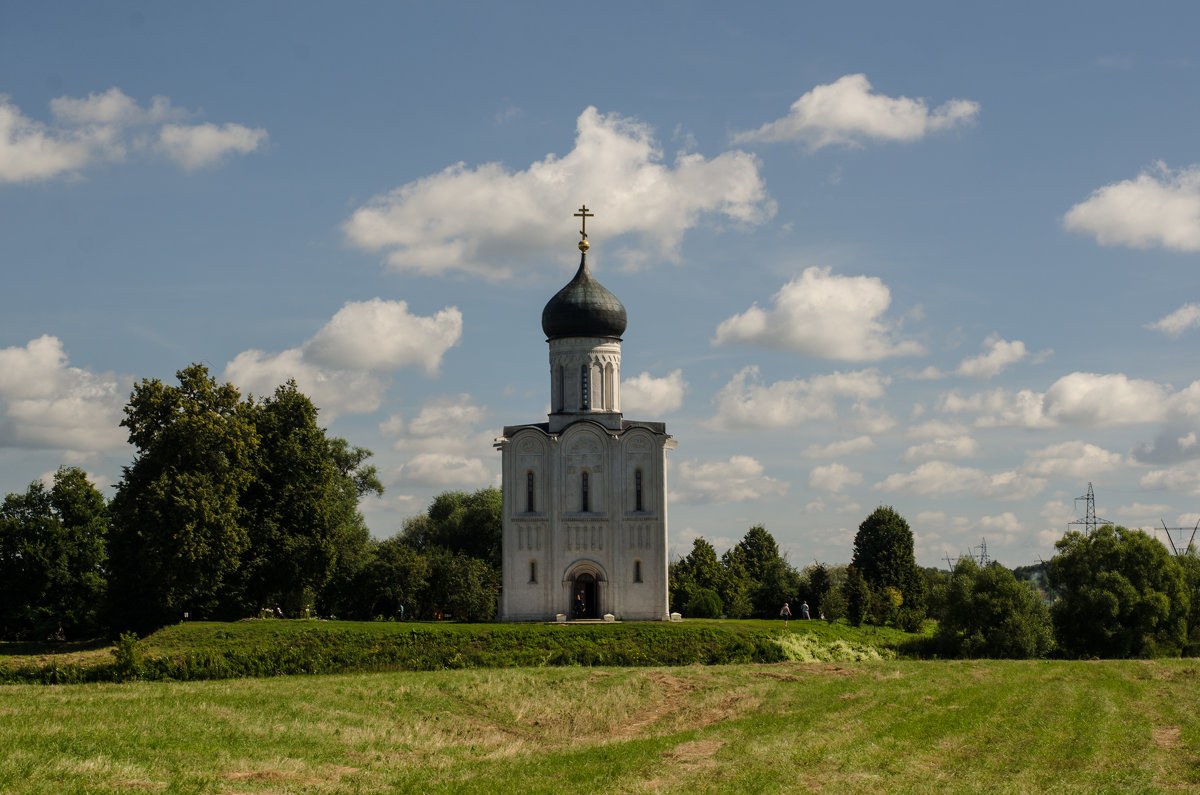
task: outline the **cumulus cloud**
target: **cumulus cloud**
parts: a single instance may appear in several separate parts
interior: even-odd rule
[[[562,157],[551,154],[521,171],[512,171],[497,162],[471,167],[462,162],[374,198],[354,212],[343,228],[351,244],[370,251],[383,251],[394,270],[439,274],[456,271],[502,279],[548,255],[561,262],[564,235],[573,227],[572,211],[581,196],[586,196],[596,212],[593,227],[611,250],[630,267],[651,256],[678,262],[681,238],[704,214],[742,224],[759,224],[775,215],[775,203],[768,198],[755,156],[733,150],[708,159],[698,154],[680,153],[670,165],[662,163],[663,156],[650,127],[616,114],[603,114],[590,106],[579,115],[574,149]],[[630,235],[636,248],[620,249],[614,237]]]
[[[269,353],[255,349],[244,351],[227,363],[221,379],[231,382],[244,392],[262,396],[273,394],[275,388],[291,379],[295,380],[299,389],[322,411],[322,418],[326,423],[341,413],[370,413],[378,409],[381,404],[387,385],[381,377],[374,373],[353,370],[321,367],[306,358],[302,348],[295,348],[276,353]]]
[[[863,477],[861,473],[855,472],[845,465],[837,463],[816,467],[810,471],[809,484],[811,488],[834,492],[840,492],[848,486],[858,485],[862,483]]]
[[[757,366],[749,366],[738,372],[716,397],[718,406],[716,415],[705,422],[705,426],[715,430],[760,429],[791,427],[815,420],[831,421],[837,419],[839,401],[851,403],[852,410],[871,419],[879,420],[866,402],[882,397],[890,380],[875,369],[815,376],[809,379],[796,379],[766,384],[759,382]]]
[[[400,414],[393,415],[379,425],[383,435],[398,437],[392,447],[409,458],[398,470],[397,481],[427,486],[448,486],[477,487],[494,481],[498,462],[491,458],[493,440],[500,434],[496,429],[480,430],[488,415],[487,408],[474,402],[470,395],[464,393],[438,397],[426,402],[411,421],[406,423]]]
[[[412,366],[422,367],[428,375],[436,375],[445,352],[460,341],[462,323],[461,313],[454,307],[441,310],[431,318],[409,314],[405,301],[384,301],[377,298],[367,302],[347,302],[315,336],[299,347],[275,353],[252,349],[241,353],[226,365],[223,377],[247,391],[262,395],[272,393],[276,386],[290,379],[324,411],[327,420],[340,413],[371,413],[380,407],[387,383],[381,374]]]
[[[404,479],[420,485],[442,487],[457,485],[481,487],[489,483],[492,478],[492,473],[481,459],[445,453],[427,452],[419,454],[401,467],[400,474]]]
[[[879,278],[865,276],[849,277],[833,275],[829,267],[810,267],[798,278],[784,285],[772,298],[772,308],[766,311],[755,304],[744,312],[726,319],[718,325],[713,343],[718,345],[743,344],[790,351],[823,358],[856,361],[876,360],[893,356],[920,354],[925,348],[915,341],[896,339],[897,325],[882,319],[891,302],[890,290]]]
[[[834,442],[824,445],[813,444],[801,451],[800,456],[807,458],[834,458],[853,455],[875,449],[877,445],[869,435],[862,435],[852,439]]]
[[[1176,466],[1149,472],[1140,479],[1140,486],[1145,489],[1166,491],[1191,496],[1200,496],[1200,465],[1193,461],[1189,461]]]
[[[734,143],[761,142],[802,142],[812,151],[831,145],[861,146],[865,140],[914,142],[928,135],[972,122],[978,115],[980,107],[977,102],[960,99],[950,100],[931,111],[925,100],[872,93],[870,83],[865,74],[849,74],[830,84],[816,86],[793,103],[788,114],[753,131],[742,132],[734,136]]]
[[[654,378],[646,371],[633,378],[621,380],[621,407],[623,413],[629,415],[641,412],[649,416],[662,416],[676,410],[682,405],[684,393],[688,386],[687,382],[683,379],[681,369],[677,369],[662,378]]]
[[[1170,314],[1153,323],[1146,324],[1144,328],[1159,331],[1171,338],[1178,338],[1186,331],[1193,328],[1200,328],[1200,302],[1186,304]]]
[[[211,122],[197,125],[164,125],[159,132],[159,144],[169,157],[186,170],[190,171],[219,164],[231,153],[245,154],[256,150],[268,140],[267,130],[260,128],[250,128],[236,123],[227,123],[219,127]]]
[[[126,435],[120,425],[122,410],[132,386],[132,378],[96,373],[70,366],[63,344],[56,336],[44,335],[20,347],[0,348],[0,447],[16,447],[73,451],[83,453],[121,449],[125,445]]]
[[[1122,461],[1121,455],[1113,453],[1093,444],[1077,441],[1069,441],[1049,446],[1029,453],[1021,471],[1030,475],[1044,477],[1066,477],[1078,479],[1085,479],[1093,475],[1110,471],[1118,467]]]
[[[1010,365],[1020,361],[1028,355],[1023,341],[1007,341],[992,333],[984,342],[986,352],[977,357],[964,359],[960,364],[957,371],[958,375],[973,378],[990,378],[997,375]]]
[[[941,397],[939,403],[941,410],[952,413],[966,412],[980,414],[975,424],[979,427],[1004,427],[1049,428],[1064,426],[1089,427],[1093,428],[1162,421],[1174,416],[1200,416],[1200,380],[1173,394],[1168,386],[1119,374],[1102,374],[1075,372],[1059,378],[1044,394],[1027,389],[1014,392],[998,389],[964,397],[953,391]]]
[[[168,98],[156,95],[147,107],[139,106],[135,100],[114,87],[105,92],[78,98],[64,96],[52,100],[49,107],[56,122],[50,125],[27,118],[7,95],[0,95],[0,182],[30,182],[77,173],[93,162],[122,160],[131,151],[149,150],[148,139],[156,138],[158,148],[187,170],[214,164],[231,152],[247,153],[258,148],[267,140],[267,131],[236,124],[215,125],[182,123],[192,114],[185,109],[172,107]]]
[[[931,461],[908,473],[896,473],[873,485],[874,490],[920,496],[937,496],[962,495],[1003,500],[1021,500],[1031,498],[1042,491],[1047,483],[1044,479],[1030,476],[1014,471],[987,473],[978,469],[958,466],[942,461]]]
[[[1071,208],[1063,218],[1064,227],[1070,231],[1092,235],[1101,245],[1121,245],[1138,248],[1160,247],[1180,251],[1200,251],[1200,164],[1174,172],[1160,160],[1152,170],[1144,171],[1134,179],[1117,182],[1095,190],[1089,198]]]
[[[783,495],[787,490],[789,484],[765,475],[763,466],[754,458],[743,455],[734,455],[727,461],[694,462],[686,460],[679,465],[678,474],[670,494],[672,499],[684,503],[719,503],[738,502]]]
[[[421,366],[428,375],[436,375],[446,350],[458,344],[462,331],[462,314],[456,307],[445,308],[429,318],[410,314],[405,301],[387,301],[376,298],[363,302],[347,302],[319,332],[305,344],[305,357],[321,365],[368,370],[392,370],[411,365]]]
[[[975,439],[965,434],[932,439],[917,445],[908,448],[903,455],[903,461],[913,463],[935,460],[945,460],[965,458],[976,455],[979,451],[979,444]]]
[[[1134,460],[1143,463],[1159,465],[1176,463],[1200,458],[1200,449],[1196,427],[1177,423],[1171,423],[1160,431],[1153,442],[1137,444],[1132,451],[1131,455]]]

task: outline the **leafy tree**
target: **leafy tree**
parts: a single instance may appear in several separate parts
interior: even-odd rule
[[[499,572],[501,562],[502,508],[502,494],[499,489],[488,487],[469,494],[461,491],[447,491],[436,496],[426,513],[406,520],[402,535],[408,545],[421,552],[439,548],[485,561]]]
[[[461,620],[472,621],[489,621],[495,618],[500,582],[500,573],[486,561],[463,554],[438,549],[430,557],[430,569],[427,601],[432,610]]]
[[[1183,652],[1185,656],[1200,656],[1200,558],[1196,555],[1195,550],[1190,548],[1186,553],[1176,558],[1183,573],[1189,600],[1189,609],[1187,621],[1188,634],[1187,644]]]
[[[775,617],[784,602],[797,601],[801,588],[799,573],[780,555],[775,538],[760,524],[750,529],[739,543],[725,554],[723,562],[730,576],[740,576],[751,603],[753,614],[763,618]]]
[[[1018,581],[1011,571],[995,562],[981,568],[971,557],[963,557],[957,562],[949,582],[945,613],[938,627],[937,638],[944,654],[951,656],[1000,658],[1035,658],[1045,656],[1053,646],[1053,630],[1048,607],[1037,592],[1026,582]]]
[[[870,614],[872,595],[870,587],[860,572],[853,565],[848,567],[846,579],[842,586],[842,593],[846,608],[846,618],[852,626],[860,626]]]
[[[267,399],[246,404],[258,437],[253,477],[241,500],[250,543],[243,557],[241,574],[231,596],[237,611],[244,615],[279,602],[290,614],[299,612],[327,582],[342,557],[351,556],[367,542],[369,534],[357,509],[359,499],[368,492],[383,493],[374,468],[363,464],[371,451],[350,447],[343,439],[328,439],[325,430],[317,425],[318,410],[291,380]]]
[[[822,563],[816,562],[805,571],[809,585],[808,589],[811,613],[813,617],[819,616],[824,608],[827,597],[834,586],[828,568]]]
[[[892,587],[898,590],[911,617],[923,618],[925,607],[924,579],[915,561],[913,534],[907,522],[891,507],[880,506],[861,523],[855,537],[852,565],[872,589],[880,590]]]
[[[689,617],[700,618],[719,618],[722,614],[722,603],[717,592],[709,588],[697,588],[684,607],[684,614]]]
[[[425,611],[429,606],[427,596],[430,567],[429,559],[409,546],[398,535],[383,541],[369,541],[357,566],[348,576],[335,576],[326,590],[325,611],[342,617],[364,620],[380,616],[400,617],[400,606],[404,607],[404,617],[417,619],[428,617]]]
[[[99,610],[106,590],[106,548],[110,525],[107,503],[79,468],[64,467],[55,472],[53,485],[48,490],[41,482],[32,483],[24,494],[8,494],[0,508],[0,637],[8,639],[41,639],[60,630],[67,636],[95,636],[101,629]]]
[[[244,409],[238,390],[230,384],[219,385],[203,366],[194,364],[177,373],[179,386],[169,386],[154,378],[135,385],[122,422],[136,451],[133,463],[126,467],[113,504],[114,528],[112,551],[114,620],[120,628],[140,629],[183,617],[185,611],[197,616],[219,616],[219,595],[233,584],[251,540],[243,521],[242,497],[253,481],[258,440],[251,415]]]
[[[1104,525],[1087,535],[1072,530],[1056,543],[1057,554],[1051,561],[1051,580],[1061,595],[1051,611],[1059,643],[1069,655],[1117,658],[1178,654],[1186,643],[1190,602],[1183,570],[1162,544],[1140,530],[1130,530],[1120,526]]]
[[[193,617],[234,618],[279,601],[295,612],[308,605],[344,562],[357,561],[369,535],[356,506],[363,494],[382,491],[374,469],[363,464],[371,452],[328,437],[316,423],[317,410],[291,381],[265,400],[244,399],[232,384],[218,384],[204,366],[194,364],[177,373],[178,387],[147,379],[135,385],[122,422],[136,451],[133,463],[126,467],[113,504],[111,601],[116,628],[147,629],[190,613]]]
[[[685,615],[694,615],[689,607],[695,596],[702,590],[711,590],[717,598],[717,604],[721,602],[718,592],[722,585],[725,575],[712,545],[703,538],[696,538],[693,543],[693,550],[685,557],[672,563],[669,568],[670,600],[673,610],[683,611]]]

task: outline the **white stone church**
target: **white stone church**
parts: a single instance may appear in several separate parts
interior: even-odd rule
[[[626,310],[619,300],[593,278],[587,266],[586,205],[577,215],[583,218],[580,266],[573,279],[545,305],[541,323],[549,345],[551,412],[546,423],[506,426],[495,446],[502,451],[503,530],[501,620],[599,619],[609,613],[618,620],[668,620],[666,452],[677,446],[661,422],[626,421],[621,414],[620,377],[621,337],[626,328]]]

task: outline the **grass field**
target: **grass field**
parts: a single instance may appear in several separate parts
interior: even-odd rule
[[[1149,792],[1200,788],[1200,663],[1192,660],[1085,662],[1004,662],[886,661],[638,668],[604,667],[519,668],[264,678],[216,681],[0,687],[0,791],[25,793],[104,792],[292,793],[299,792],[850,792],[860,791]]]

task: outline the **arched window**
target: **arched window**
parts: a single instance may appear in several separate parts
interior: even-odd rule
[[[531,513],[535,512],[535,477],[532,471],[527,471],[526,494],[526,512]]]
[[[639,583],[643,582],[642,573],[642,562],[639,558],[639,560],[635,560],[634,567],[634,582]]]
[[[616,399],[616,387],[613,364],[609,363],[605,365],[604,392],[604,398],[605,408],[610,411],[617,410]]]
[[[564,369],[560,364],[557,368],[557,373],[556,390],[557,392],[555,404],[555,410],[561,413],[565,408],[565,386]]]
[[[581,512],[587,512],[590,510],[589,505],[589,472],[583,472],[581,478]]]
[[[581,365],[580,382],[581,391],[580,392],[580,409],[587,410],[590,406],[590,389],[589,368],[587,364]]]
[[[605,381],[603,369],[598,367],[596,373],[596,380],[597,378],[595,399],[592,403],[602,410],[606,407],[604,401],[604,395]]]
[[[530,576],[529,583],[534,584],[537,582],[537,564],[536,560],[530,560]]]
[[[639,469],[635,471],[635,510],[640,512],[644,510],[643,495],[643,471]]]

